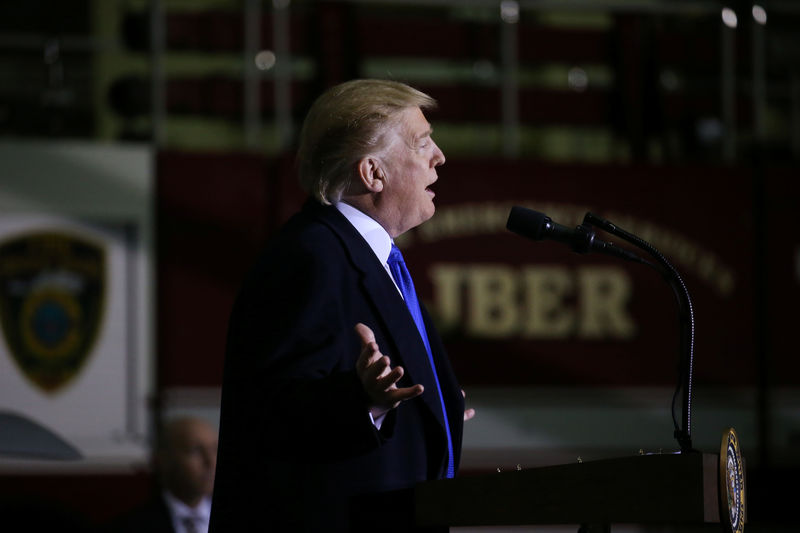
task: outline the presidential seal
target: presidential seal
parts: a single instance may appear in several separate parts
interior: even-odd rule
[[[52,393],[73,379],[86,362],[96,339],[103,312],[105,292],[106,264],[105,250],[100,246],[79,236],[56,231],[41,231],[28,233],[0,243],[0,323],[5,340],[13,359],[21,371],[32,383],[45,392]]]
[[[745,510],[745,477],[738,437],[733,428],[729,428],[724,431],[720,451],[719,488],[720,492],[720,508],[721,521],[725,530],[729,533],[742,533],[746,517]]]

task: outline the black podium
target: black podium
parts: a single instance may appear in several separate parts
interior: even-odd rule
[[[421,483],[415,489],[415,518],[418,526],[489,526],[555,524],[699,524],[720,522],[719,455],[695,452],[686,454],[644,455],[462,477]]]

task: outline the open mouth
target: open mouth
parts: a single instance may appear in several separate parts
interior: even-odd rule
[[[437,180],[438,179],[434,179],[425,189],[425,191],[431,195],[431,197],[435,196],[435,193],[431,188],[433,185]]]

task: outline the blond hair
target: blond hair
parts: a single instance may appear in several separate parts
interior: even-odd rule
[[[397,117],[404,109],[416,107],[424,110],[433,108],[437,105],[433,98],[403,83],[387,80],[364,79],[349,81],[335,86],[324,92],[313,104],[306,117],[300,135],[298,154],[299,177],[301,186],[320,203],[327,204],[339,201],[355,172],[356,164],[367,155],[381,151],[385,146],[387,133],[396,123]]]

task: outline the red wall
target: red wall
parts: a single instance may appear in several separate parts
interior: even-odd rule
[[[792,303],[800,296],[793,260],[799,242],[790,220],[798,210],[796,188],[788,172],[770,171],[766,178],[766,233],[756,235],[753,174],[750,170],[713,167],[559,166],[497,160],[452,160],[440,169],[436,190],[437,216],[401,243],[423,299],[436,316],[442,300],[433,283],[435,266],[498,264],[514,273],[516,284],[524,284],[521,269],[553,265],[576,276],[586,269],[609,268],[621,271],[631,285],[632,295],[624,310],[635,322],[636,333],[630,338],[586,338],[575,332],[553,339],[526,336],[517,329],[496,338],[472,335],[458,327],[442,328],[455,364],[464,383],[483,385],[539,384],[564,385],[669,385],[674,382],[678,330],[675,298],[656,272],[644,266],[595,255],[582,256],[552,242],[534,243],[504,230],[504,218],[488,229],[469,230],[469,218],[447,237],[426,237],[422,230],[439,231],[446,218],[466,206],[527,205],[549,213],[555,221],[570,226],[581,221],[558,218],[591,210],[632,232],[656,228],[651,243],[663,252],[683,276],[694,302],[696,326],[696,383],[715,385],[756,385],[756,354],[763,354],[754,331],[760,303],[756,289],[763,286],[769,298],[767,334],[776,384],[798,384],[791,342]],[[291,164],[250,155],[198,155],[164,153],[159,157],[157,213],[158,235],[158,367],[161,387],[220,385],[227,317],[241,279],[263,243],[275,228],[302,204],[303,197],[294,184]],[[676,243],[659,243],[665,232],[702,255],[690,263],[669,255]],[[523,322],[526,311],[524,288],[515,290],[516,310]],[[470,286],[461,286],[462,320],[470,313]],[[569,312],[580,314],[580,290],[562,303]],[[753,279],[761,258],[754,255],[763,248],[766,279]],[[597,237],[623,244],[617,237],[598,231]],[[503,366],[486,354],[503,354]],[[733,276],[732,283],[724,285],[720,273]]]

